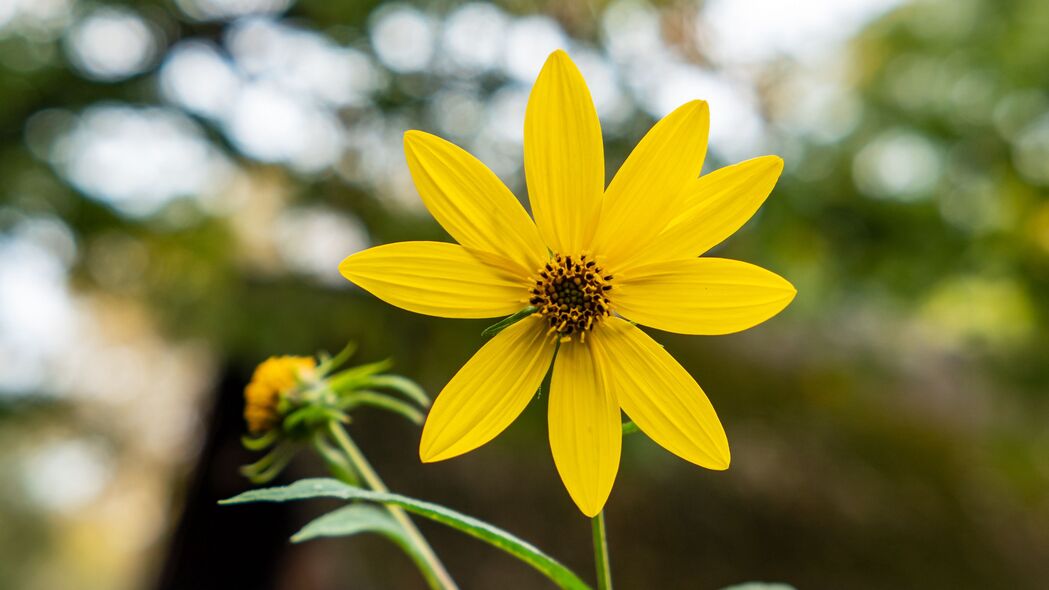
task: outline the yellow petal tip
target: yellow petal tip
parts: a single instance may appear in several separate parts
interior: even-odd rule
[[[350,255],[341,261],[338,268],[341,275],[346,279],[352,282],[355,282],[351,268],[354,256],[355,255]]]
[[[437,462],[441,460],[438,453],[434,453],[431,448],[425,447],[421,443],[419,450],[419,458],[422,463],[432,463]]]
[[[559,48],[550,53],[547,59],[548,62],[554,59],[565,59],[571,61],[570,57],[564,49]]]
[[[432,135],[423,131],[412,129],[404,132],[403,139],[405,146],[408,146],[415,142],[423,140]]]
[[[706,111],[709,113],[709,105],[707,101],[702,99],[695,99],[687,102],[683,107],[688,107],[694,109],[698,109]]]

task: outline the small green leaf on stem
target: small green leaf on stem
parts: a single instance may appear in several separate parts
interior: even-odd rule
[[[511,315],[488,327],[482,331],[482,337],[488,338],[497,334],[508,327],[535,313],[537,308],[533,306],[529,306]]]

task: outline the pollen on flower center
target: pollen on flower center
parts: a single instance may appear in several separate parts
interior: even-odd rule
[[[592,258],[588,260],[585,254],[577,257],[556,255],[538,271],[532,288],[530,302],[546,320],[552,333],[557,333],[563,338],[570,338],[577,333],[583,339],[586,333],[601,318],[610,314],[610,303],[608,294],[612,287],[609,282],[614,278],[610,275],[603,275],[601,269]]]

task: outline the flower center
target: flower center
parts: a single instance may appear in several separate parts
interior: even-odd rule
[[[601,269],[593,259],[588,260],[585,254],[577,257],[556,255],[538,271],[531,293],[530,302],[546,320],[550,327],[550,332],[556,332],[563,339],[570,339],[573,334],[579,334],[581,342],[585,335],[600,318],[610,314],[610,302],[607,296],[612,287],[608,282],[613,279],[612,275],[602,275]]]

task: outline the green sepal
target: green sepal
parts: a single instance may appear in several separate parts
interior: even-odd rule
[[[350,420],[346,414],[336,409],[324,406],[314,405],[308,405],[294,411],[287,415],[283,422],[283,428],[286,433],[294,433],[302,427],[308,429],[318,425],[324,424],[332,420],[347,424]]]
[[[267,483],[276,477],[287,465],[297,452],[297,445],[290,441],[284,441],[270,452],[254,463],[240,468],[240,473],[249,479],[252,483],[259,484]]]
[[[537,548],[513,535],[492,525],[441,506],[395,494],[379,493],[351,486],[333,479],[304,479],[287,486],[247,491],[232,498],[220,501],[224,505],[266,501],[277,502],[325,497],[347,500],[360,500],[398,506],[409,512],[456,529],[487,543],[510,554],[544,574],[562,589],[575,590],[590,590],[589,586],[570,570]]]
[[[360,382],[367,378],[387,370],[392,367],[393,363],[392,359],[386,359],[376,362],[353,367],[340,372],[334,375],[328,380],[328,387],[337,392],[341,392],[352,389],[360,384]]]
[[[337,354],[333,357],[323,352],[317,355],[321,361],[317,368],[317,373],[322,377],[343,364],[350,359],[357,349],[357,344],[351,341],[347,343],[345,347]]]
[[[279,438],[281,432],[277,429],[272,429],[258,437],[253,437],[246,435],[241,437],[242,446],[251,451],[261,451],[273,445]]]
[[[339,403],[340,409],[348,411],[360,405],[366,405],[386,410],[400,415],[417,425],[421,425],[423,421],[423,414],[413,406],[401,400],[388,395],[366,390],[359,390],[344,395]]]
[[[397,375],[376,375],[364,379],[360,384],[361,387],[375,387],[393,390],[403,394],[411,399],[424,408],[429,407],[431,403],[430,398],[422,388],[413,381],[405,377]]]
[[[497,334],[506,328],[537,312],[537,308],[533,306],[529,306],[503,319],[496,323],[489,326],[482,331],[482,337],[488,338]]]
[[[640,431],[639,427],[632,421],[627,420],[622,423],[622,434],[627,435],[636,433]]]

